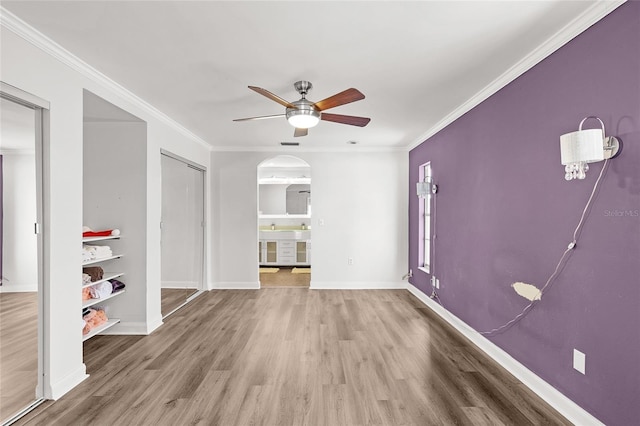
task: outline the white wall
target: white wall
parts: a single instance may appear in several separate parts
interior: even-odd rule
[[[109,330],[109,334],[129,333],[144,334],[162,324],[162,318],[154,310],[150,314],[147,310],[147,286],[154,285],[146,279],[147,258],[146,253],[146,157],[147,145],[146,122],[84,122],[83,224],[95,230],[111,229],[115,228],[121,230],[121,238],[92,244],[110,246],[114,254],[125,254],[122,258],[98,264],[106,271],[126,273],[120,280],[126,284],[126,293],[103,304],[109,318],[119,318],[121,322]]]
[[[312,288],[377,288],[405,287],[400,278],[407,272],[407,178],[408,156],[406,152],[359,152],[326,153],[316,152],[302,152],[296,155],[311,164],[313,200],[312,235]],[[211,288],[257,288],[259,279],[256,243],[258,239],[257,226],[257,167],[260,162],[277,154],[267,152],[213,152],[211,177],[212,203],[213,274],[211,280]],[[353,258],[353,265],[348,265],[348,258]]]
[[[14,153],[0,152],[3,156],[3,206],[4,216],[2,246],[2,284],[0,292],[34,292],[38,290],[37,261],[37,237],[34,231],[34,225],[36,221],[36,177],[35,154],[31,153]]]
[[[209,163],[209,150],[192,137],[177,128],[121,90],[102,82],[100,77],[81,71],[82,65],[72,61],[64,63],[12,31],[3,26],[1,36],[0,78],[5,82],[50,102],[50,144],[44,149],[49,168],[44,177],[47,196],[45,203],[46,244],[45,249],[46,276],[45,313],[45,397],[57,399],[85,378],[85,366],[82,360],[82,345],[80,328],[81,296],[77,286],[69,285],[80,273],[80,258],[82,214],[83,89],[87,89],[148,123],[146,223],[147,314],[160,317],[160,220],[161,201],[160,149],[163,148],[189,160],[207,167]],[[27,28],[27,36],[38,44],[41,40],[38,35],[29,33]]]

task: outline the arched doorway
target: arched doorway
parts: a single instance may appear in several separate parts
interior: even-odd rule
[[[311,276],[311,216],[312,212],[311,193],[311,166],[305,161],[292,155],[280,155],[264,161],[258,165],[258,261],[261,288],[276,287],[309,287]]]

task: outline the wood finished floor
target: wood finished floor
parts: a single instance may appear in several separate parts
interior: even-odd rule
[[[311,274],[303,274],[299,273],[295,274],[292,273],[292,267],[279,267],[280,270],[276,273],[260,273],[259,276],[261,288],[293,287],[307,288],[310,286]]]
[[[169,317],[163,326],[149,336],[98,336],[85,343],[85,361],[90,377],[58,401],[48,402],[17,423],[23,425],[370,425],[570,425],[567,421],[494,362],[485,356],[405,290],[342,291],[277,288],[251,291],[231,290],[209,291]]]
[[[37,338],[38,326],[37,319],[38,313],[37,292],[21,292],[19,293],[0,293],[0,422],[6,420],[30,404],[35,400],[38,375],[38,343]]]
[[[187,301],[187,299],[198,291],[197,289],[191,289],[187,288],[183,289],[163,288],[161,290],[161,313],[164,317]]]

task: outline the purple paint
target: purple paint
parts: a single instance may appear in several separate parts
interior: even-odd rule
[[[0,155],[0,287],[2,284],[2,274],[3,268],[2,270],[3,261],[2,263],[3,253],[2,249],[3,243],[3,185],[3,155]]]
[[[640,419],[640,163],[640,3],[629,1],[462,117],[410,152],[409,268],[418,269],[418,199],[414,194],[420,165],[431,160],[434,181],[439,185],[434,273],[442,283],[439,295],[445,307],[478,331],[489,330],[510,320],[528,303],[509,286],[519,280],[542,287],[568,244],[603,163],[594,163],[585,180],[566,182],[560,160],[559,135],[576,130],[581,119],[595,114],[604,121],[608,134],[620,137],[625,145],[620,157],[612,160],[570,259],[541,301],[521,323],[489,339],[598,419],[610,426],[638,424]],[[574,347],[586,354],[586,376],[571,368]],[[410,281],[422,291],[431,294],[430,276],[419,271]]]

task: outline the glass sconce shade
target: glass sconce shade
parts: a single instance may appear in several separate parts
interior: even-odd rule
[[[417,196],[421,198],[425,198],[427,194],[429,194],[431,190],[431,184],[428,182],[417,182],[416,187],[417,185]]]

